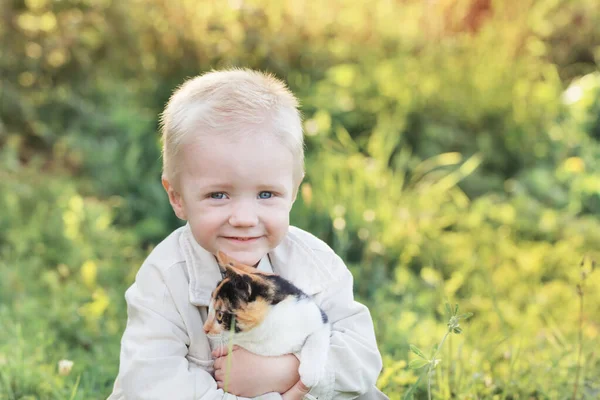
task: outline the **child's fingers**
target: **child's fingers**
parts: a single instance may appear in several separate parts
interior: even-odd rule
[[[225,355],[221,353],[226,350],[225,349],[224,347],[219,347],[214,350],[213,350],[211,354],[212,358],[217,358],[223,356],[221,355]]]
[[[285,393],[283,395],[284,400],[292,400],[303,399],[305,394],[306,395],[309,391],[311,389],[307,387],[299,380],[294,386]]]
[[[212,353],[211,354],[213,358],[216,358],[221,357],[227,355],[229,350],[228,346],[221,346],[212,351]],[[236,345],[235,345],[232,347],[232,351],[235,351],[239,349],[240,348]]]
[[[302,381],[300,380],[299,380],[294,387],[297,387],[297,390],[303,394],[303,395],[309,392],[310,390],[310,388],[304,385]]]
[[[228,354],[228,347],[224,346],[221,346],[212,351],[212,357],[215,358],[222,357]]]

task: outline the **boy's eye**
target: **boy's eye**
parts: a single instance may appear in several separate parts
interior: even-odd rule
[[[213,192],[215,193],[210,193],[210,198],[215,199],[224,199],[225,197],[225,193],[221,192]]]
[[[258,197],[261,199],[269,199],[269,198],[273,197],[273,193],[269,191],[263,191],[259,193]]]

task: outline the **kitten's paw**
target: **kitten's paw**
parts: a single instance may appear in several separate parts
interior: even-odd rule
[[[324,375],[324,369],[318,368],[312,368],[309,364],[305,363],[301,363],[298,370],[302,383],[309,388],[315,387]]]

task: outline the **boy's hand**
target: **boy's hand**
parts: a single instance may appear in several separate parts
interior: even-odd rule
[[[218,387],[233,395],[252,398],[269,392],[286,393],[300,380],[298,372],[299,362],[298,358],[291,354],[273,357],[261,356],[250,352],[238,346],[234,346],[230,355],[227,355],[227,347],[218,348],[211,354],[215,357],[214,368],[214,374]],[[229,365],[231,370],[227,371]],[[224,387],[227,381],[227,388]]]
[[[282,394],[282,396],[283,400],[301,400],[303,399],[305,394],[309,393],[310,388],[306,387],[301,381],[302,380],[298,380],[296,384],[290,389],[286,392]]]

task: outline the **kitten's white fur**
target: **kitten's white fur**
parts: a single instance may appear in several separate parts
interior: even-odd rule
[[[249,331],[236,333],[226,332],[221,339],[225,345],[238,345],[253,353],[265,356],[277,356],[285,354],[300,352],[300,362],[299,372],[302,383],[308,387],[314,387],[324,375],[330,336],[330,324],[322,321],[321,311],[311,298],[303,298],[299,299],[291,296],[272,307],[263,322]],[[209,309],[212,309],[212,301]]]

